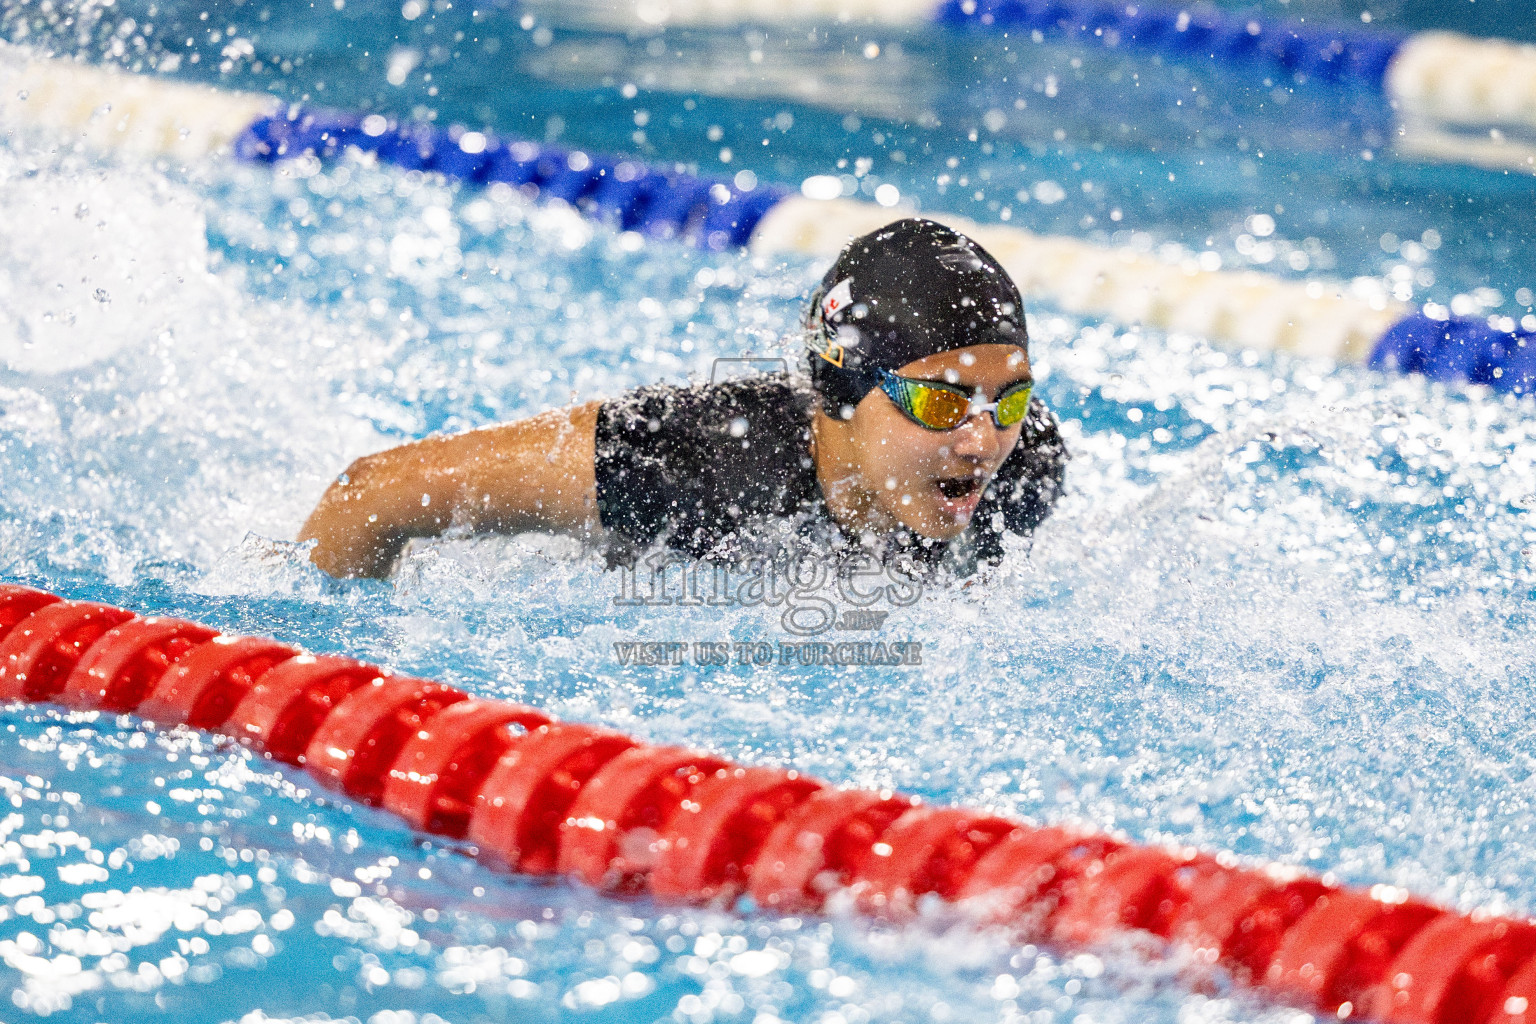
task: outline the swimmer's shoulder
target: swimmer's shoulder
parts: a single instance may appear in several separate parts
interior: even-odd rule
[[[770,449],[808,443],[814,396],[807,383],[777,371],[713,382],[657,383],[640,386],[602,403],[599,415],[606,432],[620,431],[665,434],[679,440],[690,438],[700,443],[723,444],[727,438],[754,441]]]
[[[768,374],[714,383],[655,384],[637,388],[603,404],[599,414],[595,452],[596,499],[602,524],[642,547],[665,534],[669,544],[701,558],[732,547],[733,539],[753,531],[755,519],[793,515],[815,501],[817,488],[809,446],[810,402],[785,375]]]

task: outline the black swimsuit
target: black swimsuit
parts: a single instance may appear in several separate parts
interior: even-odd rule
[[[780,373],[706,385],[643,387],[601,405],[596,426],[595,468],[598,509],[602,526],[640,548],[662,539],[671,547],[703,560],[734,560],[750,555],[764,541],[777,545],[820,538],[835,548],[856,545],[827,512],[810,454],[811,422],[817,396]],[[882,553],[909,552],[915,562],[932,565],[943,559],[951,546],[966,542],[977,560],[992,563],[1002,558],[1001,533],[1028,534],[1044,519],[1061,490],[1067,454],[1052,413],[1037,398],[1032,401],[1019,442],[991,482],[960,541],[945,543],[901,533],[888,539]]]

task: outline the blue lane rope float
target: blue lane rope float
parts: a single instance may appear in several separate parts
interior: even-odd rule
[[[73,136],[96,148],[191,159],[219,152],[265,164],[305,156],[333,159],[354,148],[406,169],[433,172],[474,184],[506,183],[530,199],[557,200],[620,230],[694,242],[715,251],[749,247],[758,253],[832,259],[847,240],[885,224],[906,210],[841,198],[838,178],[810,177],[798,189],[692,174],[465,129],[399,121],[374,113],[363,114],[276,106],[269,97],[228,92],[49,60],[29,60],[13,47],[0,47],[0,127],[23,126]],[[1069,313],[1200,337],[1235,347],[1285,351],[1483,385],[1508,394],[1536,393],[1536,334],[1505,318],[1454,317],[1438,306],[1419,310],[1391,298],[1377,279],[1291,281],[1253,270],[1206,270],[1194,258],[1172,263],[1142,252],[933,213],[988,248],[1016,279],[1022,291]]]
[[[1134,45],[1184,59],[1208,58],[1222,64],[1265,64],[1290,73],[1361,88],[1385,89],[1387,70],[1409,36],[1405,33],[1351,29],[1292,20],[1279,20],[1206,6],[1183,7],[1124,0],[943,0],[933,19],[948,27],[1004,31],[1030,31],[1114,47]]]
[[[1367,362],[1371,368],[1424,375],[1434,380],[1449,382],[1468,381],[1502,391],[1529,393],[1536,391],[1536,331],[1498,326],[1470,318],[1437,319],[1419,311],[1393,325],[1373,347]]]
[[[766,184],[743,190],[730,178],[662,172],[637,162],[497,137],[456,126],[445,128],[388,119],[381,115],[296,109],[258,118],[235,139],[232,152],[241,160],[269,162],[309,154],[332,159],[350,146],[408,170],[434,171],[472,184],[506,183],[547,199],[557,199],[626,230],[663,238],[691,237],[715,251],[745,247],[764,214],[788,195],[790,190]]]

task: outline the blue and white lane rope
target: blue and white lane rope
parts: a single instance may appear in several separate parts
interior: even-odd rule
[[[498,138],[486,132],[399,122],[378,114],[314,111],[274,105],[270,97],[233,93],[44,59],[30,60],[14,48],[0,46],[0,129],[29,128],[72,136],[95,148],[188,159],[225,152],[247,161],[274,162],[311,154],[323,158],[354,148],[408,169],[441,173],[471,183],[506,182],[529,198],[557,200],[621,230],[688,240],[716,250],[745,247],[767,254],[794,254],[830,260],[850,238],[881,226],[904,211],[835,197],[836,179],[809,178],[798,193],[773,185],[738,186],[734,180],[660,170],[632,161]],[[930,213],[976,239],[999,259],[1025,292],[1069,313],[1197,336],[1243,348],[1285,351],[1481,384],[1509,393],[1536,393],[1536,335],[1507,320],[1436,317],[1392,299],[1375,279],[1291,281],[1254,271],[1206,270],[1194,259],[1170,263],[1133,250]]]
[[[524,0],[553,21],[620,29],[757,24],[797,26],[845,23],[864,28],[904,28],[931,22],[957,30],[1006,34],[1014,38],[1071,41],[1125,51],[1137,50],[1180,62],[1213,62],[1229,68],[1245,67],[1297,81],[1311,80],[1383,95],[1400,120],[1396,149],[1409,156],[1536,174],[1536,46],[1442,32],[1405,33],[1222,10],[1205,4],[1178,5],[1156,0],[783,0],[769,5],[753,0],[559,0]]]

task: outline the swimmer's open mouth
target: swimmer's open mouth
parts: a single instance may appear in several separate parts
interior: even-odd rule
[[[968,497],[976,491],[980,485],[980,481],[974,476],[969,477],[947,478],[938,480],[936,485],[941,494],[947,499],[956,499]]]

